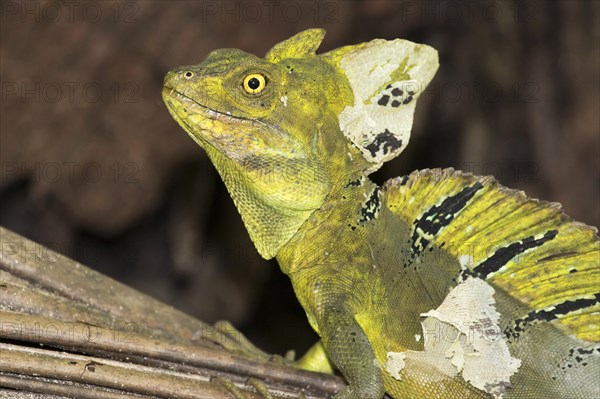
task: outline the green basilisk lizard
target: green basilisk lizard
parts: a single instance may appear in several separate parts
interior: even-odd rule
[[[276,257],[283,272],[287,274],[311,325],[322,338],[298,364],[313,370],[327,370],[329,359],[350,384],[334,398],[381,398],[385,392],[395,398],[589,398],[600,397],[599,299],[599,240],[595,229],[574,221],[561,212],[559,205],[530,199],[521,192],[505,188],[490,177],[479,177],[449,169],[420,170],[377,186],[366,176],[400,153],[408,143],[416,101],[439,67],[435,49],[403,40],[378,40],[315,54],[325,34],[321,29],[309,29],[273,47],[263,59],[236,49],[213,50],[201,64],[174,69],[165,76],[163,98],[172,116],[209,156],[226,185],[260,254],[266,259]]]

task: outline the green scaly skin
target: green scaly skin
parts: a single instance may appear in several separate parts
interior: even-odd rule
[[[343,110],[354,103],[353,86],[340,66],[340,56],[365,48],[361,44],[324,55],[314,54],[325,32],[311,29],[279,44],[263,59],[239,50],[227,49],[212,51],[201,64],[177,68],[166,75],[162,96],[172,116],[207,153],[223,179],[259,252],[266,258],[276,257],[283,272],[289,276],[310,323],[323,340],[298,364],[317,371],[329,369],[322,350],[350,384],[334,398],[382,398],[384,391],[397,398],[435,397],[454,398],[503,397],[590,397],[596,393],[592,377],[600,368],[594,349],[598,341],[596,303],[592,284],[584,283],[572,288],[571,281],[546,283],[564,286],[559,296],[536,297],[536,292],[546,285],[517,284],[522,269],[524,282],[541,278],[541,267],[570,256],[579,266],[571,279],[586,271],[582,281],[598,277],[598,265],[589,260],[598,254],[598,239],[593,229],[573,222],[552,205],[535,202],[486,178],[475,177],[448,170],[423,171],[391,181],[380,189],[365,176],[374,166],[343,132],[338,121]],[[423,314],[451,301],[453,289],[470,286],[493,289],[493,298],[477,310],[495,309],[482,323],[500,316],[495,326],[505,332],[489,356],[481,346],[476,354],[490,370],[495,363],[509,375],[487,376],[487,383],[474,381],[466,366],[449,365],[448,347],[437,351],[428,347]],[[512,211],[497,219],[515,222],[497,227],[492,233],[501,240],[495,250],[516,252],[525,258],[518,264],[514,256],[490,258],[490,253],[467,256],[447,243],[489,240],[486,228],[505,208]],[[266,82],[259,93],[248,92],[243,83],[251,74],[261,74]],[[580,348],[586,352],[585,366],[562,372]],[[436,321],[456,335],[460,329],[438,314]],[[504,338],[508,331],[517,334],[510,340]],[[548,351],[545,343],[552,341],[555,349]],[[540,210],[519,213],[530,206]],[[525,268],[530,264],[541,265],[535,270]],[[579,317],[566,318],[575,311]]]

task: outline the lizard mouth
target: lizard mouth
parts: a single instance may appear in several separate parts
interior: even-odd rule
[[[171,114],[176,118],[178,122],[184,122],[188,127],[189,125],[185,122],[186,116],[201,114],[210,119],[233,118],[232,116],[216,111],[201,104],[191,98],[186,96],[172,88],[165,85],[162,90],[162,96],[165,103]]]
[[[240,130],[248,133],[257,131],[268,132],[275,137],[286,137],[285,132],[280,129],[278,125],[267,123],[263,121],[255,119],[251,119],[214,110],[185,95],[168,85],[164,85],[162,91],[163,100],[166,105],[169,112],[178,123],[201,147],[206,148],[207,145],[212,147],[219,148],[226,153],[226,145],[222,146],[218,143],[226,139],[229,126],[238,126],[233,130]],[[206,121],[213,121],[212,125],[202,123],[202,119]],[[200,118],[191,119],[195,116],[200,116]],[[221,127],[215,128],[214,124]]]
[[[225,125],[236,123],[245,123],[250,122],[245,119],[232,116],[212,109],[204,105],[168,86],[164,85],[162,91],[163,100],[170,114],[194,141],[203,148],[212,147],[216,149],[215,143],[212,143],[210,129],[209,127],[201,126],[196,122],[191,120],[191,117],[200,115],[203,119],[217,121]]]
[[[175,89],[165,85],[162,90],[162,97],[168,108],[171,113],[193,115],[201,114],[206,116],[207,119],[220,120],[225,123],[231,122],[252,123],[256,123],[256,121],[239,116],[235,116],[230,113],[226,113],[214,110],[179,92]],[[176,120],[181,122],[181,117]]]

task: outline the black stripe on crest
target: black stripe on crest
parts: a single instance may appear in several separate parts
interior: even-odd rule
[[[489,274],[496,272],[516,256],[530,249],[538,247],[555,238],[558,233],[558,230],[549,230],[541,238],[536,239],[532,236],[527,237],[517,242],[511,243],[510,245],[497,249],[494,254],[478,265],[474,267],[473,271],[475,276],[485,279],[487,278]]]
[[[439,232],[442,228],[450,224],[458,213],[464,208],[477,191],[483,188],[483,184],[478,182],[471,186],[466,187],[456,194],[448,197],[439,205],[434,205],[419,218],[414,221],[414,226],[412,238],[412,251],[416,254],[421,253],[430,242],[425,236],[433,236]]]
[[[600,303],[600,293],[596,293],[593,298],[588,299],[584,298],[581,298],[573,300],[568,300],[543,310],[538,310],[528,313],[526,317],[515,320],[514,326],[511,329],[504,331],[508,338],[518,338],[528,325],[537,320],[542,321],[551,321],[558,318],[560,316],[586,308],[594,305]]]

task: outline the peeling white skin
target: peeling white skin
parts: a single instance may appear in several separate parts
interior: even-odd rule
[[[405,360],[406,354],[401,352],[388,352],[387,355],[386,370],[393,378],[397,380],[401,380],[400,372],[404,369],[405,365]]]
[[[460,340],[456,340],[450,347],[448,351],[446,351],[445,356],[447,359],[451,359],[451,364],[459,370],[462,370],[464,365],[464,352],[463,347]]]
[[[521,364],[520,360],[512,357],[499,325],[500,315],[495,308],[494,289],[482,279],[470,277],[452,290],[437,309],[421,314],[426,318],[422,323],[424,335],[424,351],[406,351],[403,358],[399,353],[389,352],[386,370],[395,378],[400,377],[397,365],[402,364],[405,375],[410,375],[412,370],[427,368],[431,370],[428,379],[432,382],[461,374],[464,379],[475,387],[490,394],[493,398],[502,398],[504,391],[510,384],[510,377],[516,373]],[[419,378],[416,374],[411,378]]]
[[[363,47],[344,56],[339,63],[348,78],[354,93],[355,102],[353,106],[347,106],[338,117],[341,130],[361,151],[367,160],[374,164],[372,171],[378,169],[382,163],[397,156],[406,146],[409,140],[416,100],[433,77],[438,66],[437,53],[433,48],[399,39],[391,41],[377,39],[368,43]],[[411,101],[396,107],[378,105],[377,102],[381,94],[385,94],[394,88],[415,91]],[[386,150],[382,147],[373,155],[366,147],[375,141],[377,136],[387,130],[403,144],[393,150]],[[401,66],[408,76],[406,80],[394,81],[390,75]],[[393,86],[385,89],[388,84]]]
[[[472,256],[468,255],[469,254],[464,254],[459,257],[459,263],[461,267],[461,269],[466,270],[470,268],[467,266],[473,265],[473,260]]]

